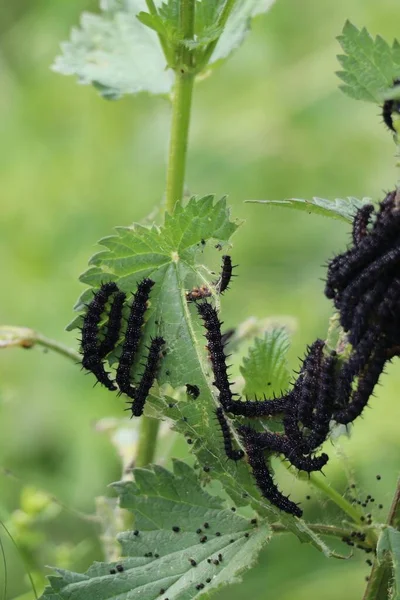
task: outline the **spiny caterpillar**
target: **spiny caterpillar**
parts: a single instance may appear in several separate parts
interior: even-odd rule
[[[155,379],[160,359],[160,353],[165,341],[162,337],[157,337],[152,339],[145,367],[145,370],[138,385],[134,389],[132,397],[133,399],[128,410],[131,410],[133,416],[140,416],[142,415],[145,403]]]
[[[105,371],[103,363],[101,362],[100,345],[98,341],[99,333],[98,327],[102,314],[105,310],[108,301],[114,292],[119,290],[114,282],[109,282],[101,285],[99,290],[95,292],[92,301],[86,305],[87,311],[83,321],[81,344],[81,350],[83,355],[82,366],[93,373],[99,382],[103,384],[106,388],[112,391],[117,389],[109,377],[109,374]]]
[[[118,291],[115,295],[112,302],[106,328],[106,332],[104,338],[99,347],[99,354],[100,358],[106,357],[115,347],[117,343],[121,327],[122,315],[123,306],[126,298],[125,292]]]
[[[125,393],[129,397],[134,398],[134,389],[131,385],[131,380],[130,373],[138,348],[142,334],[142,327],[144,322],[144,318],[151,289],[155,284],[151,279],[145,278],[139,283],[132,302],[126,330],[124,342],[116,374],[116,381],[119,387],[121,393]]]
[[[223,260],[221,273],[219,278],[215,285],[219,288],[219,293],[221,294],[228,289],[229,284],[233,276],[232,272],[234,268],[239,265],[232,265],[231,257],[229,255],[225,255],[221,257]]]
[[[228,377],[228,369],[226,363],[226,358],[222,341],[221,327],[221,322],[219,321],[217,312],[213,306],[205,301],[196,305],[199,314],[203,320],[206,330],[207,347],[209,352],[215,379],[213,383],[219,391],[219,401],[226,411],[232,402],[232,393],[230,389],[230,383]]]

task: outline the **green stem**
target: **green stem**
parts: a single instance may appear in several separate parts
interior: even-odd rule
[[[223,31],[230,15],[236,3],[236,0],[227,0],[217,22],[217,27]],[[219,38],[212,41],[207,47],[202,57],[201,62],[198,66],[199,71],[203,69],[208,63],[212,55],[219,40]]]
[[[147,467],[154,459],[155,452],[160,421],[149,417],[143,416],[141,421],[140,432],[138,447],[135,463],[135,467]]]
[[[42,346],[58,353],[76,362],[81,362],[81,357],[78,352],[29,328],[10,326],[0,326],[0,348],[17,347],[28,349],[36,345]]]
[[[319,476],[311,474],[307,479],[311,484],[322,492],[326,496],[346,513],[358,526],[363,524],[361,512],[332,487],[328,484],[326,480]]]
[[[183,197],[187,152],[193,88],[195,76],[192,69],[192,52],[182,45],[179,64],[176,70],[176,75],[172,105],[172,122],[167,173],[166,194],[166,210],[171,214],[177,201],[181,201]],[[181,5],[180,22],[181,32],[184,39],[193,39],[194,32],[195,4],[194,0],[182,0]]]
[[[339,493],[327,483],[326,479],[323,478],[314,474],[308,474],[300,472],[295,474],[296,478],[303,480],[317,488],[327,496],[333,502],[338,506],[358,525],[363,525],[362,514],[360,511],[349,502]],[[291,467],[285,464],[286,467],[293,475],[294,473]]]
[[[363,595],[363,600],[389,600],[389,584],[392,577],[391,564],[385,561],[379,563],[376,558],[374,563],[364,596]],[[388,516],[387,524],[398,529],[400,528],[400,479],[399,477],[396,490]]]

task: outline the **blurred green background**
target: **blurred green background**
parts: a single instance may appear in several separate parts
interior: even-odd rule
[[[192,193],[229,193],[233,216],[247,220],[234,238],[233,256],[240,276],[223,302],[224,320],[228,327],[250,316],[293,315],[298,321],[289,358],[294,369],[305,345],[318,336],[324,337],[332,307],[323,295],[324,262],[349,241],[349,227],[339,222],[243,202],[247,198],[371,196],[376,201],[396,183],[394,144],[381,122],[377,106],[354,102],[340,93],[336,76],[338,45],[335,39],[347,18],[391,40],[398,30],[400,8],[396,0],[277,1],[268,14],[259,18],[243,47],[209,79],[198,85],[195,96],[187,181]],[[83,288],[77,279],[96,249],[96,240],[112,232],[112,227],[143,219],[162,199],[170,110],[166,100],[140,95],[112,103],[102,100],[94,90],[50,72],[49,66],[82,10],[98,10],[95,0],[0,0],[0,165],[1,197],[0,246],[2,284],[0,323],[27,326],[77,348],[76,336],[63,330],[72,317],[72,306]],[[26,554],[33,568],[51,563],[82,571],[102,554],[95,526],[79,518],[73,511],[94,512],[94,497],[107,494],[107,484],[120,478],[120,462],[108,436],[95,431],[95,422],[104,417],[121,418],[123,403],[98,387],[73,364],[56,354],[14,349],[0,352],[0,517],[26,545]],[[236,600],[248,594],[257,600],[361,599],[368,568],[360,552],[347,561],[328,560],[290,535],[274,540],[241,585],[222,591],[218,598]],[[329,448],[332,458],[327,472],[333,484],[343,492],[348,484],[346,472],[354,472],[359,495],[371,494],[385,506],[381,513],[384,519],[397,477],[399,449],[398,363],[389,367],[371,407],[357,423],[351,439]],[[53,518],[26,522],[27,485],[52,493],[69,508]],[[340,522],[342,515],[294,480],[286,479],[283,486],[303,503],[308,520]],[[10,599],[29,591],[21,560],[0,530],[7,556]],[[165,454],[185,457],[184,443],[164,430],[158,457],[164,464]]]

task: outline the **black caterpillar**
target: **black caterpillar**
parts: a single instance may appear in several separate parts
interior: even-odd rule
[[[157,337],[152,339],[145,367],[145,370],[138,385],[134,389],[132,402],[130,404],[130,409],[133,416],[140,416],[142,415],[146,400],[156,377],[160,359],[161,350],[165,343],[165,340],[161,337]]]
[[[225,410],[229,410],[232,400],[233,395],[230,389],[231,384],[228,377],[228,368],[226,364],[226,357],[224,351],[224,346],[222,342],[221,325],[216,311],[211,304],[205,301],[196,305],[199,314],[203,320],[206,330],[207,345],[213,369],[215,379],[213,383],[217,388],[219,392],[219,401]]]
[[[220,294],[224,293],[228,288],[229,290],[229,285],[233,276],[233,269],[239,265],[232,265],[231,257],[228,255],[223,255],[222,258],[223,262],[220,276],[218,280],[215,285],[218,287]]]
[[[99,346],[99,354],[100,358],[106,357],[115,347],[118,341],[121,328],[123,306],[126,298],[125,292],[118,291],[115,295],[111,306],[106,328],[106,332],[103,340]]]
[[[87,311],[83,321],[83,325],[81,331],[82,335],[81,342],[81,350],[83,355],[82,366],[93,373],[99,382],[112,391],[116,390],[114,383],[110,380],[109,375],[105,370],[101,358],[101,345],[98,341],[99,333],[99,322],[109,300],[113,293],[119,290],[114,282],[109,282],[101,285],[99,290],[95,292],[92,301],[86,305]]]
[[[125,338],[116,374],[116,381],[119,387],[121,393],[125,393],[129,397],[134,398],[134,389],[131,385],[131,380],[130,373],[138,348],[142,334],[142,327],[144,322],[144,318],[151,289],[155,283],[151,279],[145,278],[139,283],[132,302],[126,330],[125,334]]]

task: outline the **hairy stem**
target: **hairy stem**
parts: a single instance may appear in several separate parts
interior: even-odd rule
[[[389,586],[392,574],[391,571],[391,565],[387,560],[380,563],[375,559],[374,563],[364,596],[363,595],[363,600],[389,600]],[[397,529],[400,529],[400,477],[397,482],[397,486],[388,516],[387,524]]]
[[[0,326],[0,348],[19,347],[29,349],[37,345],[44,347],[58,353],[75,362],[81,362],[81,355],[76,351],[29,328],[10,326]]]
[[[135,463],[135,467],[146,467],[152,462],[154,458],[160,421],[149,417],[143,416],[141,422],[139,440]]]
[[[358,525],[362,525],[362,513],[339,493],[334,488],[329,485],[326,480],[319,476],[311,474],[309,478],[307,477],[309,483],[321,491],[344,512]]]
[[[192,67],[192,52],[182,45],[176,71],[174,91],[172,103],[172,118],[166,188],[166,210],[171,213],[177,201],[181,201],[183,196],[186,164],[189,129],[194,81],[195,76]],[[194,32],[195,0],[181,0],[180,26],[183,39],[193,39]]]

